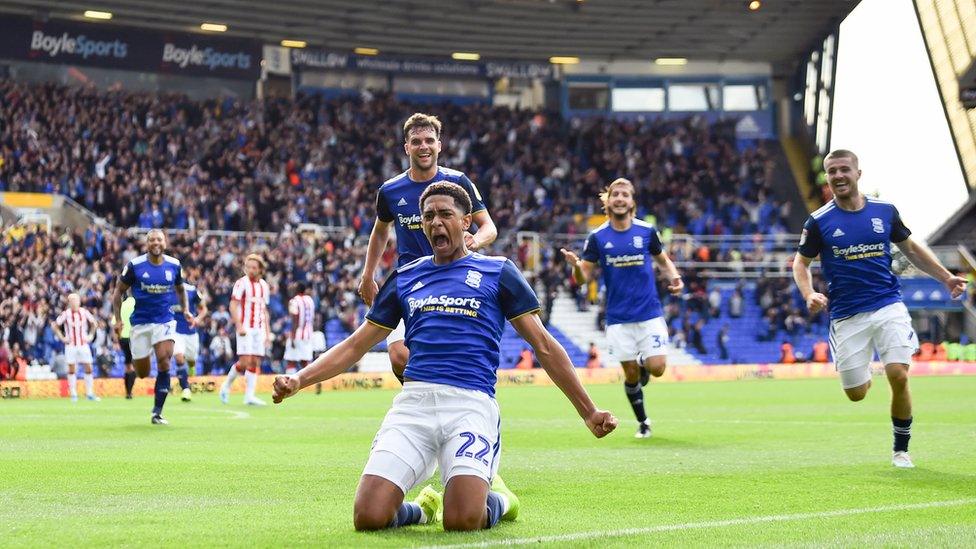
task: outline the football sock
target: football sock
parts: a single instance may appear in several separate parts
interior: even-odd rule
[[[256,373],[249,370],[245,372],[246,389],[245,396],[246,399],[254,398],[258,377]]]
[[[176,373],[178,380],[181,389],[187,389],[191,386],[188,381],[189,372],[186,363],[182,365],[177,365]]]
[[[642,422],[646,421],[647,417],[645,410],[643,398],[643,390],[639,383],[639,382],[632,385],[625,382],[624,385],[627,397],[632,407],[638,422]]]
[[[415,524],[419,524],[424,517],[423,512],[419,504],[411,502],[409,503],[402,503],[390,525],[391,529]]]
[[[223,388],[228,389],[231,387],[235,379],[240,375],[235,366],[232,366],[228,371],[227,376],[223,384]]]
[[[84,376],[85,387],[86,391],[86,395],[90,396],[94,396],[93,385],[93,381],[94,381],[92,373],[85,373]]]
[[[68,373],[67,377],[68,383],[69,392],[70,396],[75,397],[77,396],[76,388],[77,382],[77,378],[76,373]]]
[[[154,414],[161,414],[164,404],[170,389],[171,380],[169,370],[165,371],[159,371],[157,374],[155,384],[155,399],[153,411]]]
[[[896,452],[902,451],[907,452],[911,435],[911,427],[913,418],[903,419],[892,417],[894,440],[893,450]]]
[[[134,371],[130,372],[126,371],[124,375],[124,380],[126,395],[131,397],[136,378],[136,374]]]
[[[509,504],[508,498],[499,492],[490,491],[487,496],[487,521],[486,528],[491,528],[496,525],[503,515],[508,512]]]

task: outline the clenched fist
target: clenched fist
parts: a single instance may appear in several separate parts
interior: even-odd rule
[[[275,378],[273,385],[273,396],[272,398],[274,403],[281,403],[284,399],[294,395],[300,390],[300,379],[295,375],[280,375]]]
[[[602,410],[595,410],[585,421],[587,426],[597,438],[602,438],[614,430],[618,424],[618,420],[611,412]]]

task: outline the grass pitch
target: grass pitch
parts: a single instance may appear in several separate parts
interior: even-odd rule
[[[240,394],[226,407],[213,395],[198,395],[188,405],[171,396],[165,411],[170,427],[149,425],[151,398],[107,399],[99,403],[42,400],[0,401],[0,544],[7,546],[301,546],[386,547],[525,543],[606,548],[657,545],[704,546],[976,546],[976,377],[913,378],[916,417],[911,448],[916,470],[895,470],[890,464],[891,431],[887,389],[880,378],[864,403],[847,403],[836,380],[712,382],[650,385],[644,395],[655,427],[653,439],[634,440],[635,424],[621,386],[589,386],[598,405],[614,410],[622,426],[605,440],[594,440],[555,387],[499,388],[503,431],[501,474],[523,502],[520,520],[478,533],[447,534],[437,525],[366,534],[353,532],[351,514],[354,490],[372,439],[394,394],[390,391],[302,394],[279,406],[243,407]]]

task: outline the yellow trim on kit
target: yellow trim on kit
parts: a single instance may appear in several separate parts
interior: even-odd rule
[[[364,319],[369,323],[381,328],[391,331],[393,331],[395,328],[388,327],[371,320],[368,318]]]
[[[530,314],[537,313],[542,309],[540,308],[536,308],[531,310],[530,310],[513,317],[507,319],[508,321],[512,321],[527,315]]]

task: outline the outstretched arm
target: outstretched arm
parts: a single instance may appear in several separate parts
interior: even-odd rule
[[[331,378],[345,371],[359,360],[374,346],[385,339],[391,330],[367,321],[362,324],[354,333],[319,357],[295,374],[276,377],[273,387],[273,401],[278,404],[284,399],[296,394],[299,390],[308,386]]]
[[[573,267],[573,278],[575,283],[579,285],[590,282],[594,279],[595,263],[581,259],[575,252],[562,248],[560,250],[564,257]]]
[[[895,244],[915,267],[944,284],[950,292],[953,298],[960,296],[965,290],[967,282],[965,278],[954,275],[943,266],[928,247],[921,243],[913,241],[910,237]]]
[[[570,401],[593,434],[600,438],[613,431],[617,425],[617,420],[610,411],[598,410],[576,375],[575,370],[565,350],[552,336],[542,324],[538,314],[530,313],[511,320],[512,326],[533,348],[539,361],[549,376]]]

